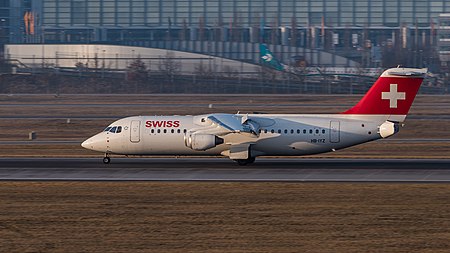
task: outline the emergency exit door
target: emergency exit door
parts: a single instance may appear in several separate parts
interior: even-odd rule
[[[131,121],[131,125],[130,130],[131,128],[130,135],[130,140],[131,142],[136,143],[140,141],[140,121]]]
[[[339,143],[340,141],[340,121],[330,121],[330,142],[333,143]]]

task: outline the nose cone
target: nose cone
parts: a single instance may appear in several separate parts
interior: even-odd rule
[[[106,138],[102,135],[104,134],[100,133],[84,141],[81,145],[83,148],[96,151],[102,152],[106,152]]]
[[[90,138],[81,143],[81,146],[86,149],[91,149],[90,146],[92,141],[90,140],[93,138]]]

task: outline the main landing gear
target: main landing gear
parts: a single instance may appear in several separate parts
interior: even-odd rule
[[[108,154],[105,154],[105,157],[103,159],[103,163],[105,164],[109,164],[111,160],[108,156]]]
[[[255,158],[253,156],[252,158],[244,159],[236,159],[235,161],[241,166],[245,166],[249,164],[251,164],[255,162]]]

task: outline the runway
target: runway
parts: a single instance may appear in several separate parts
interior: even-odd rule
[[[426,183],[439,182],[450,183],[450,159],[437,160],[433,159],[281,159],[259,158],[255,164],[242,167],[227,159],[215,158],[112,158],[111,164],[105,166],[99,158],[1,158],[0,163],[0,180],[43,180],[66,181],[228,181],[245,181],[310,182],[403,182]]]

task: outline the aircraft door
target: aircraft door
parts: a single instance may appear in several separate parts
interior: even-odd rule
[[[339,143],[340,141],[340,121],[330,121],[330,142],[333,143]]]
[[[130,135],[130,141],[134,143],[138,143],[140,140],[140,121],[133,120],[132,122],[131,120]]]

